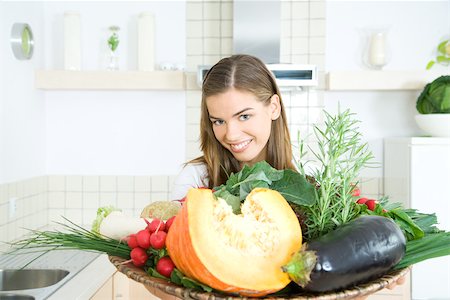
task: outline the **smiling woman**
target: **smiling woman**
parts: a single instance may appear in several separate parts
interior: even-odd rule
[[[261,60],[253,56],[247,55],[235,55],[222,59],[209,70],[205,76],[202,88],[202,96],[200,128],[200,138],[203,155],[187,163],[175,181],[171,199],[180,199],[185,195],[189,188],[206,186],[211,188],[223,184],[231,173],[236,173],[245,165],[252,165],[257,162],[265,160],[276,169],[296,169],[292,163],[292,151],[285,111],[280,91],[272,74]]]

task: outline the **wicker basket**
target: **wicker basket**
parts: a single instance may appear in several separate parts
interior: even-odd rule
[[[229,300],[236,299],[244,299],[241,297],[235,297],[228,295],[217,293],[209,293],[178,286],[165,280],[149,276],[144,270],[136,267],[129,263],[124,263],[125,259],[114,256],[109,256],[110,260],[119,271],[134,280],[141,283],[151,292],[157,294],[158,297],[168,299],[174,299],[174,297],[161,297],[161,295],[173,296],[184,299],[193,299],[206,300],[225,299]],[[352,299],[360,297],[364,297],[374,293],[386,287],[395,282],[400,278],[407,274],[409,268],[397,270],[385,275],[378,279],[343,290],[336,292],[320,293],[298,293],[282,297],[267,296],[263,299],[315,299],[319,300],[342,299]]]

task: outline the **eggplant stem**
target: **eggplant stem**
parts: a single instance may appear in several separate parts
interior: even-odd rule
[[[287,273],[292,281],[296,282],[300,286],[303,288],[310,282],[310,275],[315,266],[317,261],[317,257],[315,251],[306,250],[307,247],[305,243],[300,250],[293,255],[288,263],[282,267],[283,272]]]

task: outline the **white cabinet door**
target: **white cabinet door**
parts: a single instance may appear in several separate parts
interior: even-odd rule
[[[439,223],[438,227],[450,232],[450,138],[405,138],[403,139],[386,139],[385,144],[384,176],[385,180],[385,194],[395,202],[401,202],[424,213],[436,213]],[[433,259],[414,265],[411,274],[412,299],[450,299],[450,256]]]

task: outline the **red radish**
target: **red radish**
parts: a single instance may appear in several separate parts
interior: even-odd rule
[[[170,218],[166,221],[165,225],[165,229],[167,233],[168,232],[170,227],[175,219],[176,216],[174,216]]]
[[[355,202],[358,204],[365,204],[368,199],[369,198],[360,198]]]
[[[136,234],[132,234],[128,236],[128,238],[127,243],[130,248],[133,249],[137,247],[138,247],[138,243],[137,241]]]
[[[163,231],[159,231],[152,234],[151,233],[150,239],[150,243],[153,248],[158,250],[159,249],[163,249],[165,246],[166,237],[167,233]]]
[[[352,196],[357,197],[361,196],[360,195],[360,190],[359,188],[355,186],[352,192]]]
[[[175,265],[174,264],[169,256],[165,256],[160,259],[159,260],[156,265],[156,269],[158,273],[166,277],[170,278],[171,274],[174,269]]]
[[[376,200],[372,199],[368,199],[370,200],[367,200],[364,204],[367,206],[369,210],[374,211],[376,204]]]
[[[140,230],[136,235],[136,239],[139,246],[145,249],[148,249],[150,246],[150,235],[151,235],[149,231],[144,229],[145,230]]]
[[[138,247],[131,249],[130,256],[132,261],[135,266],[140,267],[145,265],[147,261],[148,257],[148,256],[145,250],[139,247]]]
[[[165,225],[163,221],[159,219],[153,219],[153,220],[147,227],[147,228],[151,234],[157,231],[164,231],[165,229]]]

